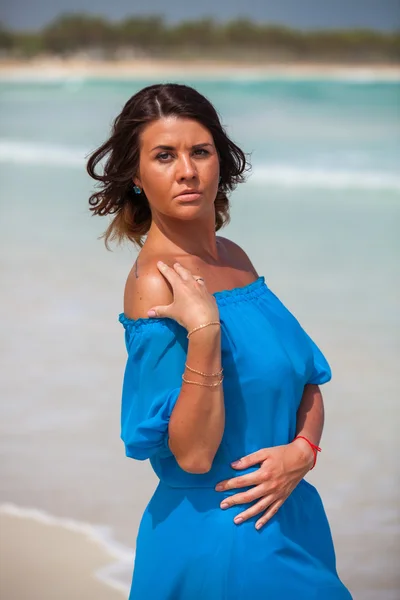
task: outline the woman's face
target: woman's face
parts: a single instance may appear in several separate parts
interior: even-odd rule
[[[135,184],[144,190],[152,210],[176,218],[190,219],[210,213],[214,216],[214,206],[219,180],[219,158],[211,133],[201,124],[195,120],[170,116],[161,118],[147,125],[140,135],[140,155],[139,172],[133,179]]]

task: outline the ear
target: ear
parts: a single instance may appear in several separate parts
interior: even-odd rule
[[[132,178],[134,185],[135,185],[141,188],[142,189],[143,187],[141,183],[141,181],[139,177],[136,176]]]

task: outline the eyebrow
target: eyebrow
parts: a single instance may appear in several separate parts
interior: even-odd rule
[[[152,148],[151,152],[158,149],[167,150],[173,150],[177,149],[173,146],[165,145],[159,145],[153,148]],[[201,144],[196,144],[192,146],[192,149],[196,149],[208,146],[212,147],[213,145],[210,143],[199,143]]]

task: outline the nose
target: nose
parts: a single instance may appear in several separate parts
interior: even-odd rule
[[[178,180],[180,181],[188,179],[192,179],[197,176],[197,172],[196,167],[190,156],[184,154],[179,157],[179,159],[177,162],[177,168],[176,175]]]

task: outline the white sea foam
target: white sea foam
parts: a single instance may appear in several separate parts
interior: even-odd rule
[[[247,179],[252,183],[264,183],[275,187],[298,188],[318,188],[339,190],[343,189],[400,191],[400,177],[393,173],[378,171],[345,170],[333,168],[329,169],[306,167],[299,167],[294,164],[275,164],[271,163],[267,165],[259,164],[254,165],[251,173]],[[85,158],[90,152],[85,148],[14,140],[0,139],[0,163],[24,164],[51,167],[85,168]]]
[[[56,517],[39,509],[29,508],[24,508],[8,503],[4,503],[0,505],[0,513],[16,517],[34,520],[44,525],[61,527],[73,532],[83,535],[89,540],[95,543],[104,550],[110,557],[110,564],[103,567],[95,571],[94,575],[98,580],[111,587],[127,595],[129,594],[129,586],[122,581],[122,574],[128,572],[132,569],[132,562],[134,555],[134,551],[115,541],[109,527],[101,526],[95,526],[87,523],[65,518]]]
[[[400,191],[400,178],[392,173],[378,172],[331,169],[315,168],[302,168],[294,166],[281,164],[272,164],[267,166],[261,165],[253,167],[249,180],[255,183],[267,183],[271,185],[282,187],[297,188],[352,189],[375,190]]]
[[[6,163],[36,165],[74,167],[83,167],[87,150],[78,147],[41,143],[26,141],[3,139],[0,139],[0,163]]]

